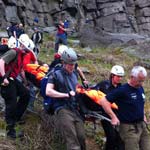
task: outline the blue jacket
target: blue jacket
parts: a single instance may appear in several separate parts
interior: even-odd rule
[[[127,83],[116,89],[112,92],[108,94],[107,94],[106,98],[111,102],[115,102],[118,106],[118,116],[119,120],[123,123],[135,123],[141,121],[143,121],[144,117],[144,108],[145,96],[143,87],[135,88],[131,86]]]
[[[50,83],[54,84],[54,86],[55,90],[61,92],[65,93],[69,93],[69,91],[74,90],[72,91],[76,91],[76,85],[78,84],[77,75],[75,71],[72,74],[68,74],[64,69],[65,68],[61,68],[61,69],[54,72],[54,74],[52,74],[49,78],[48,83]],[[71,98],[53,98],[55,102],[54,103],[54,108],[55,110],[63,107],[66,108],[72,109],[76,109],[77,107],[77,102],[75,97]]]

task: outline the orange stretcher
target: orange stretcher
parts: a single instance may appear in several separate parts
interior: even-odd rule
[[[37,80],[41,80],[44,76],[45,78],[46,73],[47,73],[49,68],[45,66],[43,66],[36,64],[27,64],[25,68],[25,71],[34,75]]]
[[[101,99],[107,95],[105,94],[99,90],[91,89],[90,88],[86,89],[81,86],[77,86],[76,88],[76,92],[78,93],[87,95],[89,98],[99,105],[101,105]],[[114,109],[118,109],[118,106],[114,103],[110,103],[111,107]]]

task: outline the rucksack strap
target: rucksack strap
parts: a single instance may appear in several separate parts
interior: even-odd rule
[[[16,56],[13,61],[14,61],[13,64],[12,64],[10,69],[6,72],[4,76],[0,78],[0,84],[2,84],[5,78],[8,78],[13,70],[14,67],[18,59],[17,60],[18,56],[17,58],[18,54],[16,54]]]
[[[71,86],[70,88],[70,85],[66,77],[66,76],[62,70],[61,72],[64,79],[64,83],[67,90],[68,95],[69,93],[69,98],[70,100],[68,102],[70,109],[74,111],[77,115],[79,115],[79,111],[78,113],[77,110],[76,107],[77,109],[77,104],[76,97],[75,96],[71,96],[70,93],[71,90],[73,90]]]

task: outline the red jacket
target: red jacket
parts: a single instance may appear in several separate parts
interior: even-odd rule
[[[34,64],[37,59],[36,60],[35,54],[34,56],[32,52],[29,52],[25,54],[23,58],[23,69],[26,70],[26,65],[28,64],[32,64],[33,63]]]
[[[14,49],[17,53],[17,55],[15,59],[8,64],[5,64],[5,72],[6,74],[9,70],[10,72],[10,73],[9,77],[13,77],[14,79],[21,73],[22,69],[25,69],[26,65],[32,63],[33,63],[37,60],[36,59],[35,55],[31,52],[26,52],[23,50],[17,49],[19,48],[14,48]],[[1,73],[0,75],[1,77]]]
[[[59,25],[58,29],[57,34],[64,34],[65,33],[64,28],[66,28],[62,25]]]
[[[9,64],[5,64],[5,73],[7,73],[10,69],[10,73],[9,77],[13,77],[15,79],[20,73],[22,69],[23,65],[23,58],[25,54],[26,53],[22,50],[20,50],[16,48],[14,50],[18,51],[17,52],[17,57],[16,55],[17,59],[16,57],[15,60],[10,62]]]

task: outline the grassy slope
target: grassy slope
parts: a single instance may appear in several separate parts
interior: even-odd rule
[[[42,122],[41,120],[41,116],[43,116],[41,111],[42,107],[42,103],[40,95],[38,98],[39,99],[36,103],[36,110],[39,112],[38,115],[34,114],[26,114],[25,117],[27,121],[27,123],[21,127],[22,126],[17,126],[17,129],[24,128],[25,132],[25,139],[21,142],[18,138],[16,141],[6,140],[2,136],[0,144],[0,149],[2,149],[1,146],[8,145],[7,149],[28,150],[61,150],[65,149],[64,145],[62,144],[64,140],[60,138],[59,135],[54,134],[54,131],[56,134],[56,132],[53,127],[53,118],[46,117],[42,118]],[[78,54],[79,53],[83,54],[84,58],[79,60],[79,66],[82,67],[86,67],[90,72],[89,74],[85,74],[87,78],[92,84],[109,77],[109,71],[113,65],[118,64],[122,65],[125,69],[126,75],[123,82],[126,82],[128,78],[128,73],[129,71],[132,67],[134,63],[138,61],[138,59],[134,57],[121,52],[121,48],[106,48],[108,49],[100,48],[94,49],[90,52],[88,52],[83,49],[79,47],[75,48]],[[92,150],[92,149],[96,150],[103,146],[103,129],[102,131],[99,124],[99,126],[95,132],[92,127],[94,125],[87,123],[85,125],[88,137],[87,141],[88,149],[88,150]],[[53,37],[47,36],[48,35],[44,36],[45,39],[43,44],[41,50],[39,58],[41,60],[44,62],[49,63],[52,61],[53,57],[53,47],[52,49],[53,44],[52,39],[53,41]],[[149,101],[149,82],[148,79],[144,86],[146,92],[147,100],[148,101]],[[1,118],[0,124],[1,128],[5,129],[5,124],[3,120]],[[146,109],[148,113],[148,111],[150,107],[150,105],[147,101]]]

